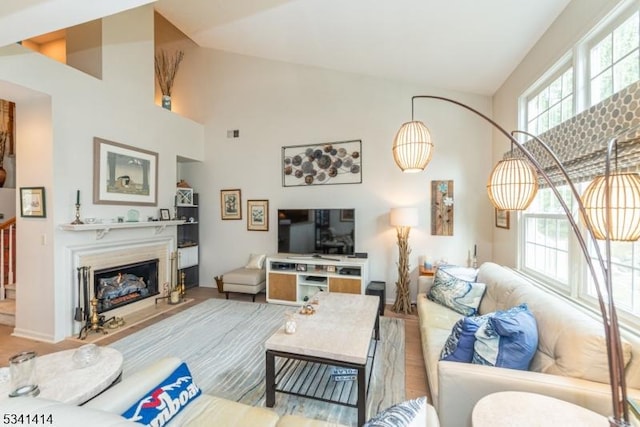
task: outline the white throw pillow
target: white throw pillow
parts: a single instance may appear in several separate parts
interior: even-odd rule
[[[265,254],[250,254],[249,260],[245,267],[245,268],[250,269],[262,269],[266,256]]]

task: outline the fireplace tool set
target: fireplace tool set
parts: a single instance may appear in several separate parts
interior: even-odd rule
[[[170,257],[171,265],[171,275],[169,284],[165,284],[166,294],[163,296],[155,298],[155,303],[163,299],[168,299],[169,304],[177,304],[182,301],[184,302],[186,298],[186,292],[185,279],[186,275],[184,272],[180,272],[180,281],[178,284],[177,274],[178,276],[178,267],[177,269],[179,252],[176,251],[171,253]]]
[[[86,339],[89,332],[102,332],[104,335],[108,333],[104,326],[115,319],[115,316],[105,320],[105,316],[98,315],[98,300],[95,296],[89,301],[90,271],[91,267],[77,267],[78,293],[78,305],[75,309],[74,320],[85,323],[84,324],[78,335],[78,339]]]

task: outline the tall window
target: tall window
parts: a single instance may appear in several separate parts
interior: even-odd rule
[[[550,281],[554,281],[557,285],[568,289],[569,283],[569,239],[571,231],[568,220],[554,194],[548,189],[541,189],[524,217],[524,248],[525,256],[523,262],[523,269],[544,277]],[[564,200],[570,203],[570,191],[567,186],[559,188]]]
[[[540,134],[556,126],[574,115],[573,94],[573,67],[569,67],[556,78],[547,86],[538,91],[535,95],[527,99],[527,115],[528,121],[527,126],[528,132],[535,134]]]
[[[594,29],[589,36],[572,50],[570,61],[574,64],[586,64],[586,66],[574,66],[565,58],[548,72],[547,76],[526,91],[521,103],[521,119],[529,132],[538,135],[550,129],[573,116],[578,112],[605,99],[640,79],[640,14],[638,5],[635,1],[630,7],[620,10],[605,23]],[[521,241],[519,252],[521,269],[560,292],[595,306],[597,299],[596,290],[577,241],[564,212],[550,189],[541,189],[529,209],[522,214],[520,223]],[[612,242],[612,274],[614,287],[613,296],[622,315],[635,324],[640,324],[640,243]],[[558,188],[571,209],[572,198],[567,186]],[[589,241],[591,255],[595,258],[595,249]],[[601,242],[601,254],[605,255],[604,242]],[[579,216],[574,212],[575,219],[580,224]],[[588,184],[581,183],[579,191]]]
[[[640,79],[640,60],[639,49],[640,41],[639,20],[640,14],[636,11],[621,24],[603,37],[590,49],[590,56],[589,60],[590,78],[591,106],[595,104],[630,85]]]

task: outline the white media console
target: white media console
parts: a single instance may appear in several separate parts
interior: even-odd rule
[[[310,298],[319,291],[365,294],[368,278],[368,258],[355,258],[331,254],[312,256],[289,254],[279,254],[267,257],[266,266],[267,271],[266,288],[266,301],[272,303],[302,305],[306,297]]]

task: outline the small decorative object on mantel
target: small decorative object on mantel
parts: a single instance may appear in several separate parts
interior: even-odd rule
[[[180,180],[176,185],[177,188],[192,188],[192,187],[188,182],[183,179],[180,179]]]
[[[80,220],[80,192],[78,189],[76,193],[75,214],[75,219],[71,224],[75,225],[84,224],[84,222]]]
[[[155,73],[162,95],[162,107],[168,110],[171,110],[171,93],[177,71],[184,56],[184,52],[180,50],[170,54],[163,50],[160,50],[155,56]]]

